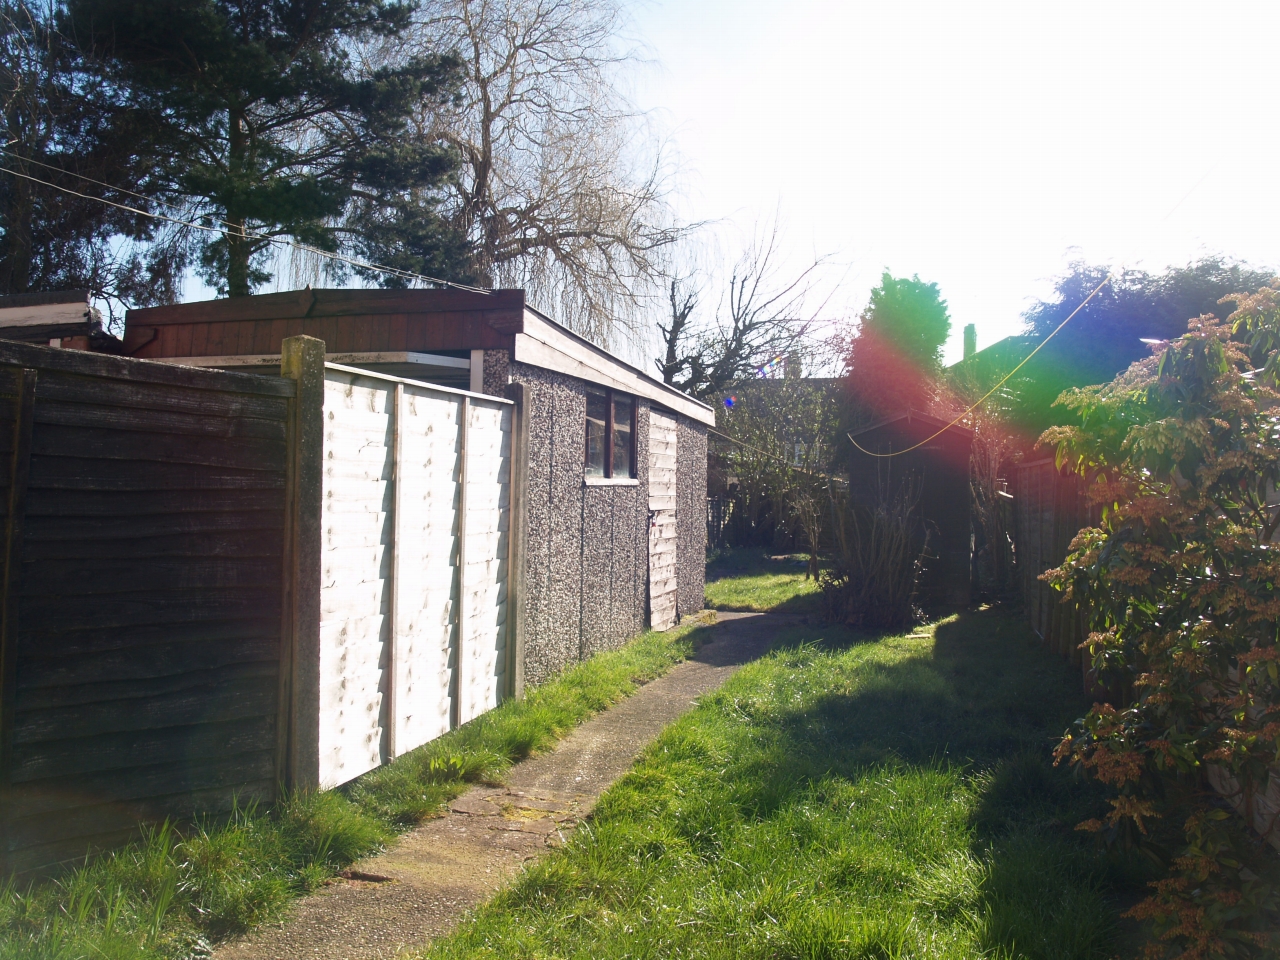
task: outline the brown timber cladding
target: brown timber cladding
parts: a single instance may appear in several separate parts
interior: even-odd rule
[[[422,291],[308,290],[129,311],[125,347],[129,354],[140,358],[278,354],[285,339],[305,334],[325,341],[329,354],[370,351],[432,351],[462,349],[511,349],[510,331],[519,327],[524,309],[523,291],[502,291],[480,295],[458,291],[431,291],[429,310],[424,311]],[[434,315],[434,322],[424,322],[424,314]]]
[[[178,367],[0,341],[0,445],[4,530],[0,775],[2,783],[3,866],[21,871],[40,867],[124,840],[142,819],[227,810],[235,803],[272,798],[284,772],[280,703],[282,561],[287,435],[293,381]]]

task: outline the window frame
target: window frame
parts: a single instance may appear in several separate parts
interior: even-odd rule
[[[603,441],[604,453],[604,475],[590,474],[586,472],[590,467],[590,445],[588,441],[588,432],[587,419],[584,408],[583,432],[584,446],[583,466],[585,478],[608,479],[636,479],[638,475],[637,454],[637,438],[638,404],[636,395],[589,383],[588,392],[603,392],[606,406],[606,415]],[[613,466],[614,436],[615,423],[614,410],[614,395],[630,398],[630,472],[624,477],[615,477]]]

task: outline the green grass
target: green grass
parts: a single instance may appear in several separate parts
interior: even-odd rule
[[[735,550],[715,559],[707,568],[706,601],[708,608],[731,611],[816,613],[821,611],[821,593],[815,579],[806,579],[804,559],[798,556],[772,559],[762,550]]]
[[[1085,709],[1077,675],[1043,650],[1021,623],[1005,614],[963,614],[938,625],[933,636],[868,639],[837,629],[793,627],[769,656],[746,667],[658,738],[628,775],[604,795],[594,816],[565,848],[529,867],[511,887],[422,955],[426,958],[796,958],[1034,958],[1038,960],[1104,960],[1123,951],[1128,935],[1117,914],[1144,879],[1134,864],[1107,857],[1071,828],[1102,803],[1094,789],[1053,768],[1047,758],[1057,736]]]
[[[342,790],[295,797],[271,810],[243,809],[227,820],[176,829],[166,825],[149,830],[140,841],[53,880],[30,885],[9,884],[0,891],[0,960],[158,960],[207,956],[210,944],[277,916],[289,901],[315,888],[356,859],[377,851],[400,830],[437,813],[472,782],[498,782],[511,764],[546,749],[588,717],[623,698],[691,654],[699,638],[699,623],[689,623],[669,632],[644,634],[617,651],[600,654],[474,721],[364,777]]]

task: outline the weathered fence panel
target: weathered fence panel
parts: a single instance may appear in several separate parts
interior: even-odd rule
[[[319,786],[341,784],[495,707],[508,687],[506,595],[508,571],[513,403],[326,363],[324,383],[322,562],[320,617]]]
[[[326,364],[322,342],[300,338],[286,344],[282,378],[230,373],[0,342],[0,867],[18,871],[44,869],[127,840],[142,821],[225,813],[237,803],[273,800],[281,786],[306,789],[340,784],[488,710],[516,689],[518,626],[507,616],[509,576],[518,538],[512,536],[512,458],[519,432],[513,402]]]
[[[38,868],[129,837],[139,820],[227,811],[235,800],[272,799],[283,772],[279,714],[282,536],[285,511],[287,415],[294,384],[286,380],[192,369],[0,342],[0,450],[5,530],[0,658],[3,669],[0,765],[4,866],[19,870]]]

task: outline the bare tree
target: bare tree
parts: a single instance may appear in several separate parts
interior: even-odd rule
[[[665,353],[656,363],[663,381],[699,399],[719,395],[738,381],[761,374],[768,365],[788,360],[820,330],[820,315],[830,299],[829,295],[813,306],[819,274],[830,258],[819,256],[793,276],[782,273],[781,230],[776,222],[758,233],[729,270],[727,288],[712,319],[699,323],[696,313],[703,292],[696,270],[668,279],[669,323],[659,325]]]
[[[625,18],[618,0],[429,0],[424,5],[414,42],[424,50],[453,50],[464,62],[465,80],[460,98],[450,106],[423,110],[420,135],[443,140],[457,150],[462,166],[442,211],[472,242],[478,275],[492,285],[525,287],[532,300],[580,333],[604,344],[641,332],[640,301],[660,273],[659,253],[686,232],[674,224],[666,202],[671,176],[661,147],[649,133],[643,116],[624,99],[617,86],[618,71],[636,59],[619,41]]]

